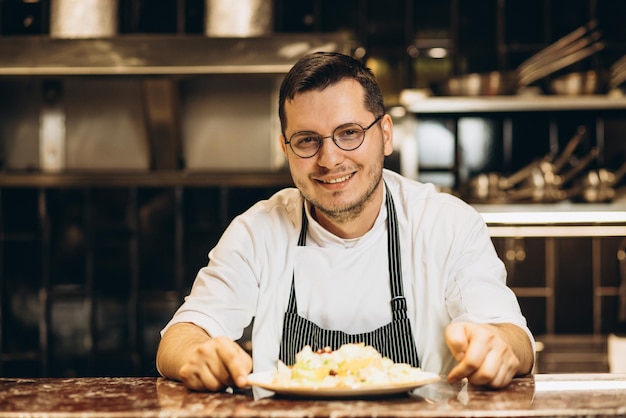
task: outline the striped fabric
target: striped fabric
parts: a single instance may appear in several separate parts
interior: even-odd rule
[[[279,359],[286,364],[290,365],[295,363],[295,354],[308,344],[314,351],[328,347],[334,350],[347,343],[362,343],[373,346],[383,355],[398,363],[407,363],[415,367],[419,367],[419,360],[410,323],[407,316],[407,307],[403,292],[401,273],[400,246],[395,208],[391,194],[387,190],[386,197],[386,204],[388,215],[388,240],[390,283],[391,289],[391,304],[393,315],[392,322],[370,332],[357,334],[349,334],[341,331],[324,329],[297,314],[297,304],[293,279],[288,307],[284,317],[283,334],[280,348]],[[308,223],[305,211],[303,209],[302,222],[298,245],[305,246]]]

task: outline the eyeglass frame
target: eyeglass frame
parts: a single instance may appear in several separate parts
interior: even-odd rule
[[[299,131],[292,134],[289,138],[289,140],[285,139],[284,144],[289,146],[293,153],[300,158],[311,158],[318,154],[322,146],[323,140],[327,138],[331,138],[336,146],[343,151],[352,151],[358,149],[364,142],[367,131],[379,122],[380,122],[385,115],[384,113],[377,117],[371,124],[366,127],[361,126],[359,123],[353,122],[342,124],[334,129],[331,135],[326,136],[322,136],[313,131]],[[337,142],[335,138],[335,133],[342,128],[352,125],[357,125],[363,132],[361,141],[356,147],[348,149],[342,148]],[[302,156],[295,151],[292,145],[292,140],[297,134],[310,133],[317,137],[318,141],[318,146],[316,151],[311,156]]]

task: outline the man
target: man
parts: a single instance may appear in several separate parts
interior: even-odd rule
[[[292,364],[296,353],[307,343],[314,349],[351,342],[366,342],[397,362],[405,362],[432,372],[446,374],[451,383],[467,377],[471,383],[498,388],[506,386],[514,376],[532,372],[535,345],[515,297],[505,283],[506,272],[495,251],[482,218],[472,208],[451,195],[438,193],[432,185],[420,184],[383,168],[384,157],[392,153],[392,120],[385,112],[382,94],[371,71],[359,61],[338,53],[316,53],[300,59],[286,76],[280,90],[279,109],[282,131],[281,142],[296,188],[284,189],[265,201],[261,201],[233,221],[209,256],[209,265],[200,270],[189,296],[163,331],[157,355],[157,367],[164,376],[182,381],[190,389],[216,391],[229,386],[246,386],[248,372],[275,369],[277,360]],[[252,344],[254,361],[235,341],[254,317]]]

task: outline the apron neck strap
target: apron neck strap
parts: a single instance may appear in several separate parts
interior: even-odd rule
[[[394,319],[398,317],[406,317],[407,304],[403,294],[403,289],[401,267],[401,255],[397,215],[393,199],[389,190],[385,182],[386,196],[387,222],[388,267],[390,276],[391,299],[391,303]],[[308,227],[308,219],[306,215],[305,201],[302,208],[302,215],[301,228],[298,241],[298,246],[306,246],[306,238]],[[297,304],[295,294],[294,276],[292,274],[292,279],[289,302],[287,312],[297,313]]]

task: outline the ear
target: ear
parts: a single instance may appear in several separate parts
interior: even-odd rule
[[[384,155],[387,156],[391,155],[393,151],[393,122],[391,117],[389,114],[385,114],[381,120],[380,124],[383,136],[384,146]]]
[[[286,139],[284,135],[282,133],[279,137],[280,144],[282,151],[286,158],[287,158],[287,144],[285,144]]]

